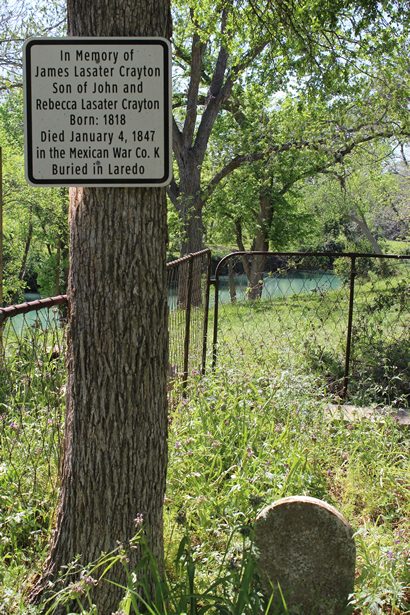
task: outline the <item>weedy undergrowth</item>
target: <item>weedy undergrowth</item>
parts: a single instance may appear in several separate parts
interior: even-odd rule
[[[259,591],[251,544],[252,525],[258,512],[273,500],[287,495],[304,494],[324,499],[337,507],[354,526],[358,550],[357,579],[352,605],[362,615],[406,613],[409,609],[408,541],[409,491],[409,434],[387,416],[381,421],[364,420],[353,423],[326,413],[327,391],[315,374],[307,372],[302,360],[283,365],[273,344],[270,350],[259,348],[258,361],[251,361],[244,371],[244,360],[220,362],[215,373],[190,378],[186,400],[180,397],[177,383],[173,390],[174,403],[170,409],[168,486],[165,507],[166,577],[156,584],[156,596],[149,602],[140,571],[127,571],[123,603],[117,608],[125,613],[152,612],[167,615],[214,613],[263,613],[267,606]],[[10,615],[36,613],[25,605],[21,590],[28,577],[42,569],[57,494],[59,441],[61,435],[65,376],[62,358],[50,359],[50,345],[39,338],[44,352],[34,362],[28,343],[20,356],[10,356],[7,369],[0,369],[0,488],[0,612]],[[96,570],[87,566],[83,575],[83,586],[114,561],[126,565],[124,553],[117,551],[105,556]],[[92,603],[84,593],[76,598],[73,612],[92,612]],[[66,589],[52,599],[73,603]],[[100,582],[109,582],[108,572]]]

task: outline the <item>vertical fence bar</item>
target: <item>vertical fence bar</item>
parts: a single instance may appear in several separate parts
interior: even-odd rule
[[[214,283],[214,291],[215,295],[214,302],[214,323],[213,338],[212,361],[212,370],[214,370],[216,366],[217,356],[218,331],[218,323],[219,301],[219,275],[218,266],[217,266]]]
[[[209,310],[210,288],[211,267],[212,263],[210,250],[207,254],[206,283],[204,312],[203,342],[202,353],[202,365],[201,372],[203,376],[206,371],[206,364],[207,344],[208,330]]]
[[[184,356],[183,389],[185,395],[188,377],[189,361],[190,332],[191,310],[192,299],[193,273],[193,261],[194,259],[192,255],[190,255],[188,263],[187,293],[186,299],[185,324],[184,351]]]
[[[4,279],[3,270],[3,179],[2,156],[2,148],[0,145],[0,307],[2,307],[4,298],[3,295],[3,277]],[[0,317],[0,356],[2,356],[3,342],[3,329],[2,320]]]
[[[347,338],[346,343],[345,366],[342,395],[342,399],[345,400],[347,396],[348,387],[351,355],[352,333],[354,298],[356,267],[356,256],[351,256],[350,284],[349,299],[349,311],[348,315]]]

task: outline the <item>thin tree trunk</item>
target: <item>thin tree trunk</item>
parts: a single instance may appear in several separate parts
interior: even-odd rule
[[[228,264],[228,281],[230,297],[231,303],[235,303],[237,302],[237,298],[236,287],[235,278],[234,265],[232,261],[234,259],[230,258],[229,257]]]
[[[27,234],[24,250],[18,278],[20,282],[23,281],[26,274],[27,262],[29,252],[33,233],[33,225],[30,220]]]
[[[200,197],[200,173],[195,159],[191,154],[188,158],[182,172],[181,182],[183,195],[179,200],[177,209],[181,220],[183,228],[181,242],[181,256],[196,253],[204,248],[204,228],[202,216],[203,203]],[[191,301],[193,306],[200,306],[202,302],[200,260],[195,260],[193,264],[192,275]],[[187,307],[188,299],[187,291],[189,286],[188,274],[190,270],[187,264],[186,266],[181,268],[178,292],[178,305],[183,308]]]
[[[261,190],[259,197],[259,206],[257,228],[251,251],[265,252],[269,250],[269,229],[272,221],[273,209],[273,204],[272,197],[269,191]],[[266,262],[266,256],[262,254],[255,254],[250,257],[243,255],[242,260],[245,273],[248,279],[248,288],[247,295],[250,300],[261,299],[263,288],[263,273]],[[239,250],[245,251],[243,240],[241,223],[238,219],[235,224],[237,243]]]
[[[254,251],[266,252],[269,248],[269,229],[271,224],[273,212],[272,196],[267,189],[261,189],[259,196],[259,207],[257,228],[253,244]],[[253,255],[249,280],[249,292],[248,297],[250,300],[261,299],[263,288],[263,273],[266,262],[266,255]]]
[[[61,287],[60,283],[61,275],[61,240],[62,239],[58,238],[56,248],[56,258],[54,276],[54,294],[57,295],[61,294]]]
[[[148,545],[161,570],[163,562],[163,526],[162,517],[166,472],[167,399],[166,390],[168,353],[166,266],[166,205],[164,189],[76,188],[70,190],[70,268],[68,285],[69,307],[67,414],[66,420],[61,492],[52,544],[44,573],[31,593],[31,600],[35,602],[47,595],[49,583],[79,554],[81,563],[91,562],[120,543],[126,548],[136,531],[135,519],[142,514]],[[136,3],[120,0],[96,4],[80,0],[68,0],[70,34],[82,36],[170,36],[169,4],[146,0]],[[92,597],[101,615],[108,615],[117,609],[123,591],[114,585],[102,581],[92,591]],[[128,549],[129,569],[133,570],[140,556],[139,550]],[[124,582],[124,570],[119,566],[111,570],[109,576],[118,583]]]
[[[369,242],[374,253],[380,255],[383,253],[381,248],[379,244],[370,229],[364,216],[359,212],[353,209],[350,213],[350,217],[352,221],[356,224],[360,232],[367,240]]]
[[[189,207],[188,207],[183,220],[184,234],[181,247],[181,255],[197,252],[204,249],[204,227],[202,213],[203,203],[199,200],[192,200]]]

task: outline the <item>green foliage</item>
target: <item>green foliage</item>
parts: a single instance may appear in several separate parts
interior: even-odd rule
[[[4,207],[4,232],[5,302],[18,302],[22,297],[22,293],[26,287],[38,287],[42,295],[54,295],[64,291],[66,283],[68,251],[68,227],[67,223],[68,195],[65,189],[35,188],[28,186],[24,176],[24,166],[22,130],[22,97],[19,92],[8,96],[5,102],[0,105],[0,140],[3,152]]]
[[[205,205],[209,240],[214,244],[222,241],[231,244],[239,235],[239,223],[244,237],[237,242],[252,242],[263,231],[263,244],[289,245],[291,236],[295,245],[303,236],[310,243],[323,243],[329,238],[317,235],[323,223],[341,216],[321,214],[321,220],[314,220],[314,209],[307,209],[299,192],[302,181],[330,171],[340,176],[343,160],[349,160],[354,150],[362,145],[362,152],[375,139],[407,139],[409,132],[407,106],[409,81],[407,64],[408,22],[400,3],[348,2],[327,3],[305,0],[296,6],[268,0],[261,3],[220,4],[174,3],[175,85],[175,149],[178,172],[169,194],[187,226],[201,225],[201,212]],[[261,216],[258,207],[261,193],[272,200],[273,215]],[[197,207],[196,220],[190,220],[188,203],[195,201]],[[340,203],[330,203],[334,214]]]
[[[323,242],[323,238],[344,243],[346,251],[374,252],[376,247],[369,242],[370,237],[377,241],[381,250],[389,253],[390,249],[385,239],[398,236],[405,237],[408,231],[408,204],[403,195],[403,179],[396,167],[397,160],[390,145],[378,143],[359,149],[345,158],[344,162],[331,168],[325,173],[298,184],[299,193],[297,198],[303,200],[306,211],[310,213],[312,222],[311,233]],[[363,234],[367,227],[368,234]]]
[[[111,584],[110,571],[114,566],[122,566],[125,573],[125,581],[122,587],[124,594],[119,613],[138,615],[144,613],[155,615],[203,615],[209,612],[222,615],[260,615],[269,609],[258,587],[251,541],[246,536],[240,536],[243,547],[241,558],[234,563],[226,561],[219,569],[216,581],[203,590],[197,587],[197,571],[194,550],[191,543],[191,538],[186,534],[181,538],[173,564],[175,573],[172,579],[161,575],[145,542],[142,529],[131,540],[129,545],[119,547],[85,568],[81,568],[73,561],[66,574],[57,581],[56,586],[64,583],[63,589],[54,591],[43,607],[44,615],[51,615],[59,607],[65,607],[68,611],[80,613],[84,615],[96,615],[100,612],[93,603],[92,591],[94,587],[103,583]],[[141,562],[136,570],[130,570],[127,555],[128,549],[140,549],[142,553]],[[154,591],[147,589],[154,584]]]
[[[358,396],[362,404],[366,402],[369,398],[386,404],[407,407],[410,400],[410,341],[404,316],[410,297],[410,287],[407,279],[398,277],[393,284],[379,287],[379,293],[369,292],[362,295],[358,305],[353,334],[354,339],[352,377],[353,383],[353,395],[355,374],[360,371],[360,377],[364,386]],[[390,326],[392,322],[399,322],[399,328]]]
[[[64,0],[53,0],[49,1],[39,0],[35,3],[29,3],[24,0],[3,0],[0,9],[0,96],[5,92],[9,92],[22,86],[22,45],[25,39],[34,36],[56,36],[65,34],[65,15],[66,9]]]

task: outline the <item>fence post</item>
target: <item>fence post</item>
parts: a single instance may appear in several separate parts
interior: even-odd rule
[[[3,280],[4,276],[3,255],[3,177],[2,148],[0,145],[0,307],[2,307],[4,298],[3,293]],[[2,355],[3,341],[3,329],[2,318],[0,318],[0,355]]]
[[[185,397],[188,376],[189,360],[190,334],[191,306],[192,302],[193,268],[193,256],[189,254],[188,268],[187,291],[185,322],[184,352],[184,362],[183,385],[183,394]]]
[[[207,256],[208,262],[207,261],[206,278],[205,305],[204,308],[204,319],[203,338],[202,361],[202,367],[201,372],[204,376],[206,369],[206,363],[207,343],[208,329],[209,309],[210,287],[211,266],[212,264],[211,256],[211,252],[208,252]]]
[[[349,381],[350,362],[351,356],[352,334],[354,299],[356,268],[356,256],[352,255],[351,258],[350,283],[349,300],[349,308],[348,319],[347,336],[346,345],[344,378],[343,382],[342,399],[346,400]]]
[[[219,276],[218,265],[216,271],[215,279],[213,283],[214,287],[214,321],[213,340],[212,363],[212,370],[214,370],[216,365],[217,357],[218,330],[218,322],[219,300]]]

